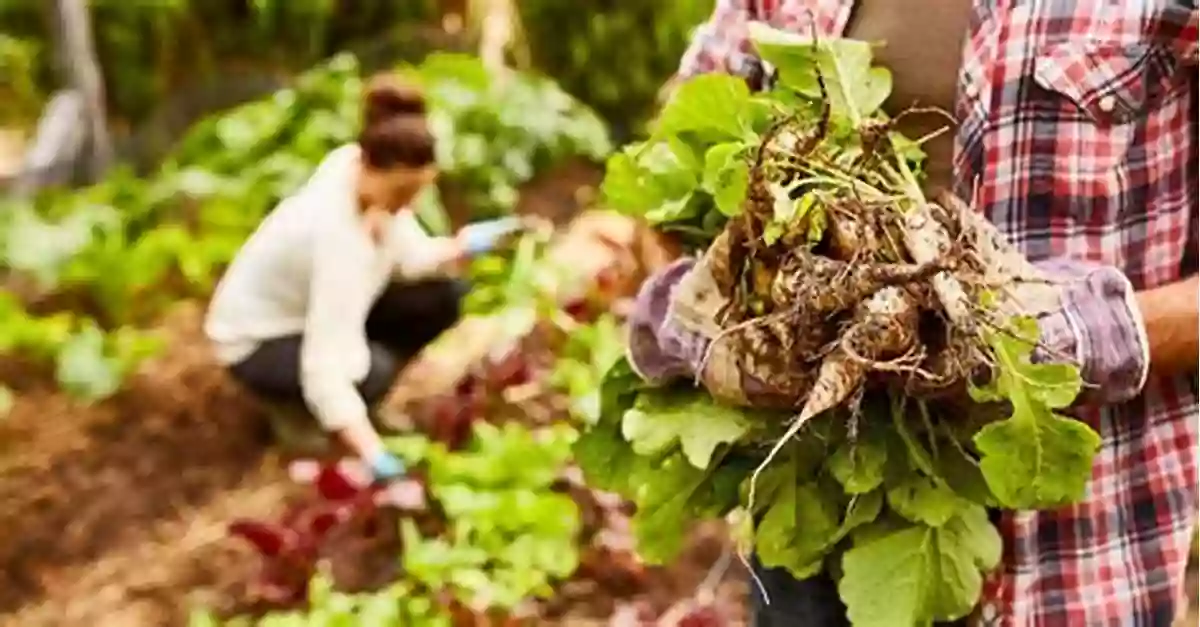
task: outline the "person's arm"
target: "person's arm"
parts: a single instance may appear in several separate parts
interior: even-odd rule
[[[736,73],[742,58],[754,55],[749,36],[748,23],[756,19],[753,0],[717,0],[709,20],[697,28],[688,47],[682,57],[675,81],[684,80],[700,74],[717,72]]]
[[[405,279],[416,279],[444,272],[451,266],[465,257],[465,250],[457,238],[432,236],[425,231],[412,211],[405,209],[395,215],[391,223],[392,234],[389,253],[392,257],[396,273]]]
[[[689,44],[682,57],[677,72],[660,89],[657,96],[658,104],[664,105],[679,85],[691,78],[705,73],[724,73],[744,77],[753,90],[761,89],[766,79],[764,68],[757,58],[749,37],[748,23],[765,18],[757,13],[754,0],[717,0],[712,14],[706,22],[697,27]]]
[[[1200,278],[1194,276],[1184,280],[1137,293],[1136,300],[1144,321],[1152,370],[1165,374],[1196,371],[1200,352],[1200,310]]]
[[[365,347],[366,341],[361,316],[356,316],[347,308],[355,306],[369,307],[370,279],[366,263],[358,263],[363,257],[361,240],[356,242],[349,229],[331,225],[315,242],[307,317],[301,346],[300,373],[303,396],[311,411],[327,430],[338,434],[352,450],[365,460],[374,460],[384,452],[383,443],[369,422],[367,408],[356,387],[357,374],[347,359],[355,347]]]

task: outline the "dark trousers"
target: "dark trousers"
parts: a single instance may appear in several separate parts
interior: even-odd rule
[[[376,301],[369,313],[366,325],[370,354],[370,371],[359,384],[358,389],[369,408],[383,400],[403,365],[429,343],[458,320],[466,285],[459,280],[435,279],[416,282],[390,284]],[[301,335],[293,335],[265,341],[244,360],[230,367],[231,374],[243,385],[260,396],[272,401],[303,404],[300,374]]]
[[[804,580],[797,580],[784,568],[766,569],[755,555],[751,555],[751,568],[769,597],[769,605],[764,599],[758,584],[751,577],[750,592],[752,598],[751,617],[751,627],[849,627],[845,605],[841,602],[835,582],[826,573]],[[965,618],[951,622],[937,622],[934,627],[963,627],[969,623]],[[992,524],[998,524],[1000,517],[999,510],[988,510],[989,518]]]
[[[835,582],[825,574],[802,580],[795,579],[785,568],[768,569],[761,564],[756,555],[751,555],[751,565],[758,580],[757,584],[751,577],[750,594],[752,598],[751,623],[752,627],[849,627],[844,604],[840,600]],[[759,582],[769,598],[769,605],[764,598]]]

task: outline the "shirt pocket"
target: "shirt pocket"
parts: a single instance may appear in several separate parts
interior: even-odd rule
[[[1110,225],[1122,219],[1124,213],[1138,210],[1125,196],[1146,177],[1155,156],[1148,154],[1147,131],[1164,124],[1165,106],[1185,90],[1181,63],[1171,49],[1158,43],[1087,42],[1054,43],[1041,48],[1034,61],[1034,83],[1043,93],[1032,98],[1028,115],[1037,116],[1046,114],[1055,121],[1054,133],[1029,139],[1045,142],[1042,148],[1053,158],[1053,195],[1069,206],[1073,219],[1094,226]]]

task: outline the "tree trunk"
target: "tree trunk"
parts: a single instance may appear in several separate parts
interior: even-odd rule
[[[87,161],[87,174],[92,181],[98,180],[113,161],[113,149],[107,126],[103,80],[95,52],[90,15],[85,0],[56,0],[58,41],[62,47],[59,57],[62,61],[66,82],[82,96],[89,133],[89,157]]]
[[[79,92],[68,89],[57,92],[43,108],[33,140],[26,149],[21,169],[17,174],[11,189],[12,193],[19,198],[30,198],[39,190],[46,187],[70,185],[75,177],[75,171],[85,140],[87,125],[85,104]]]

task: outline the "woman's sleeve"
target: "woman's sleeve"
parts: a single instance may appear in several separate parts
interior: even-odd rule
[[[687,49],[682,58],[676,78],[684,80],[700,74],[717,72],[743,75],[747,60],[755,58],[749,38],[748,23],[755,19],[754,0],[717,0],[714,10],[708,21],[697,28]]]
[[[455,238],[430,236],[420,224],[412,211],[404,209],[393,218],[389,253],[393,261],[396,274],[407,279],[421,278],[434,274],[446,263],[458,255],[460,247]]]
[[[351,425],[368,422],[367,408],[356,387],[357,373],[350,357],[367,349],[362,317],[347,309],[357,303],[366,303],[370,289],[368,272],[356,264],[355,244],[342,229],[331,228],[316,240],[314,251],[307,316],[301,345],[300,372],[303,396],[309,408],[327,430],[336,431]]]

